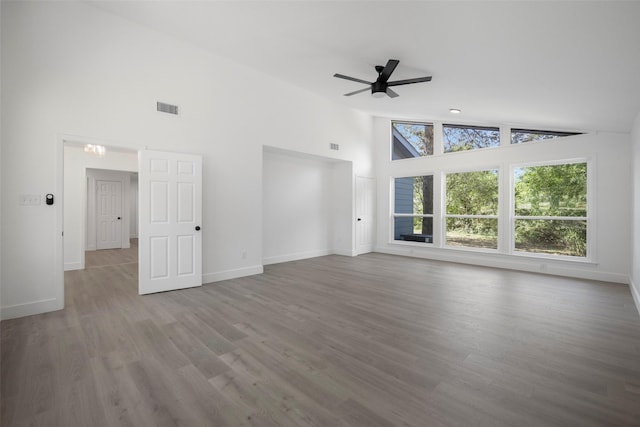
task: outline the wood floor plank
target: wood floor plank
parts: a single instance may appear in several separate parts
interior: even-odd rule
[[[214,353],[211,349],[198,340],[186,326],[177,322],[166,326],[165,332],[176,348],[177,348],[188,358],[191,363],[206,379],[212,378],[229,369],[229,366]]]
[[[640,320],[628,288],[624,285],[399,257],[372,253],[355,257],[329,256],[266,266],[264,274],[148,296],[137,295],[137,268],[133,248],[125,253],[98,251],[87,255],[87,270],[65,272],[65,310],[1,322],[1,426],[206,426],[225,427],[326,426],[337,427],[404,426],[640,426]]]

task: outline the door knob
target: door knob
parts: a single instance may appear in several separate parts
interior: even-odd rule
[[[357,221],[361,221],[362,219],[361,218],[357,218]]]
[[[121,217],[117,217],[118,220],[121,220]]]
[[[195,229],[197,231],[198,231],[202,228],[200,226],[196,226]]]

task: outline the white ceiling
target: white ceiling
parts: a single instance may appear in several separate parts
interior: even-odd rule
[[[543,2],[428,1],[416,2],[390,1],[254,1],[231,1],[91,1],[90,4],[178,38],[340,103],[375,115],[403,119],[458,121],[464,123],[505,124],[561,130],[591,130],[629,132],[635,117],[640,111],[640,1],[617,2],[611,1],[589,2],[563,1]],[[433,75],[433,82],[393,88],[401,97],[374,99],[367,92],[347,98],[341,95],[362,88],[360,84],[331,77],[336,72],[371,81],[377,76],[374,65],[384,65],[389,58],[401,60],[391,80]],[[453,107],[462,109],[462,114],[454,117],[447,111]]]

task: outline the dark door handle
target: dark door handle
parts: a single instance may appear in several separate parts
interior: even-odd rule
[[[195,229],[196,231],[200,231],[201,227],[200,226],[196,226]]]
[[[118,220],[121,220],[121,217],[117,217]]]
[[[362,219],[361,218],[357,218],[357,221],[361,221]]]

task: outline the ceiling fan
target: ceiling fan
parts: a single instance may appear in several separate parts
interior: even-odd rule
[[[399,95],[389,87],[431,81],[432,76],[415,78],[411,79],[392,81],[387,81],[399,63],[400,60],[390,59],[384,67],[376,64],[375,69],[378,74],[377,80],[373,82],[369,82],[356,78],[336,73],[334,77],[340,78],[369,85],[369,87],[345,94],[344,96],[349,96],[363,92],[364,92],[370,89],[373,97],[379,98],[384,97],[385,94],[392,98],[398,97]]]

